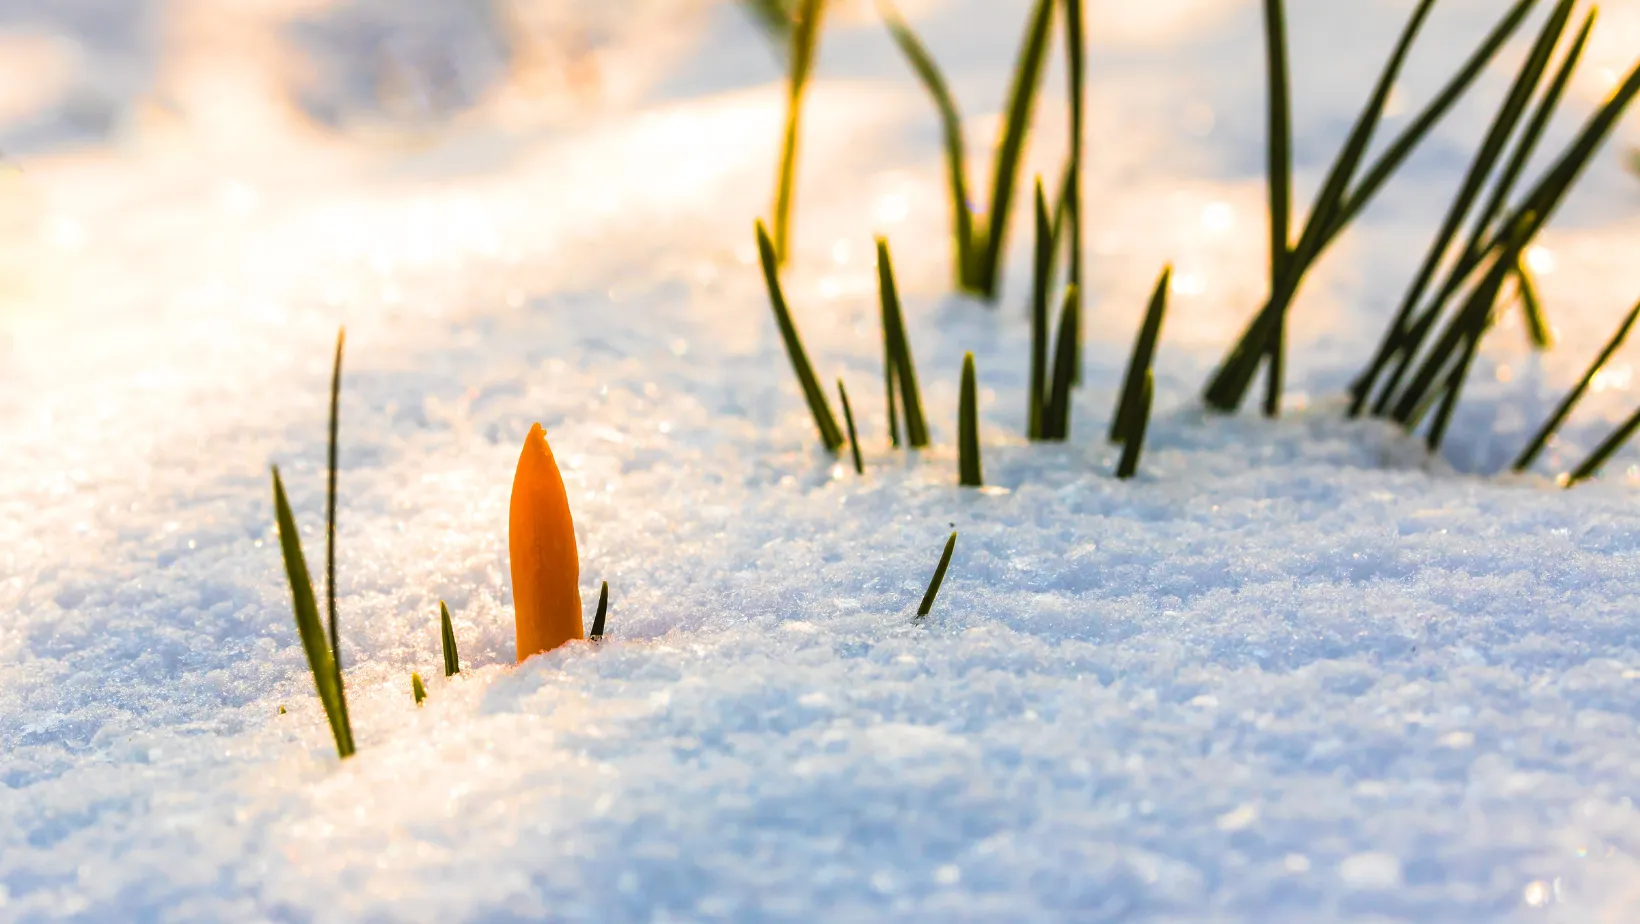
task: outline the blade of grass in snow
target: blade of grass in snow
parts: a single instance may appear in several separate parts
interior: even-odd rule
[[[299,636],[302,642],[321,702],[332,730],[339,756],[345,758],[353,754],[355,749],[338,670],[327,640],[325,627],[321,621],[295,523],[277,467],[273,467],[272,474],[276,518],[282,555],[293,598],[293,610]]]
[[[1116,474],[1117,479],[1126,480],[1132,478],[1137,472],[1153,401],[1153,374],[1148,368],[1145,372],[1139,399],[1136,403],[1131,429],[1124,435],[1123,446]]]
[[[1594,378],[1620,347],[1640,315],[1640,302],[1629,311],[1622,323],[1576,384],[1512,464],[1512,469],[1517,472],[1524,471],[1530,466],[1589,388]]]
[[[1133,430],[1142,400],[1144,376],[1151,370],[1158,341],[1167,306],[1167,298],[1171,277],[1171,265],[1166,265],[1159,277],[1133,348],[1109,434],[1110,443],[1123,443],[1128,433]]]
[[[1290,101],[1284,0],[1264,0],[1265,43],[1267,60],[1267,152],[1268,160],[1267,171],[1270,244],[1270,280],[1276,280],[1283,276],[1291,244],[1290,235],[1292,180]]]
[[[796,156],[804,91],[811,71],[823,13],[823,0],[802,0],[791,34],[789,62],[787,108],[774,213],[775,252],[778,264],[782,265],[789,258],[791,205],[795,186]]]
[[[949,537],[935,571],[919,606],[917,617],[922,618],[928,616],[931,611],[943,581],[953,554],[958,533],[954,532]]]
[[[1523,258],[1517,264],[1513,272],[1522,306],[1525,323],[1531,344],[1537,351],[1548,351],[1553,345],[1553,334],[1543,309],[1541,297],[1532,272]]]
[[[1073,284],[1068,287],[1064,297],[1055,347],[1053,373],[1045,410],[1044,439],[1062,441],[1069,439],[1071,396],[1076,358],[1075,339],[1080,328],[1079,309],[1080,299],[1077,287]]]
[[[1452,243],[1474,206],[1543,75],[1553,50],[1570,16],[1573,0],[1562,0],[1548,19],[1532,51],[1524,61],[1513,85],[1501,104],[1488,132],[1472,160],[1465,178],[1386,332],[1368,369],[1352,386],[1351,418],[1360,414],[1376,381],[1377,374],[1406,342],[1406,327],[1452,247]]]
[[[440,605],[441,633],[441,647],[443,659],[445,676],[449,677],[459,673],[461,669],[452,619],[445,602],[441,600]]]
[[[878,7],[892,37],[933,99],[941,119],[953,217],[953,256],[957,288],[973,292],[979,284],[971,272],[975,264],[974,220],[966,180],[966,157],[960,115],[943,76],[926,49],[889,0],[878,0]]]
[[[1609,458],[1623,446],[1640,426],[1640,410],[1638,410],[1615,431],[1581,464],[1564,478],[1565,487],[1571,487],[1594,476]]]
[[[854,465],[857,475],[863,475],[863,461],[859,445],[856,428],[845,386],[843,381],[840,377],[837,382],[842,409],[846,426],[846,431]]]
[[[960,486],[983,487],[983,479],[978,430],[977,405],[977,389],[973,355],[970,351],[964,357],[961,380],[959,406],[959,482]]]
[[[990,206],[986,216],[978,276],[981,294],[994,301],[999,293],[999,276],[1006,238],[1009,214],[1033,107],[1043,69],[1051,23],[1052,0],[1037,0],[1012,77],[1002,134],[997,147],[991,191]]]
[[[1063,229],[1059,218],[1055,220],[1054,241],[1067,241],[1068,256],[1068,283],[1076,291],[1075,325],[1069,333],[1072,352],[1070,366],[1073,384],[1081,384],[1080,336],[1083,267],[1082,244],[1082,172],[1085,77],[1083,0],[1065,0],[1065,43],[1067,63],[1067,83],[1070,148],[1061,198],[1067,217]]]
[[[326,535],[326,593],[329,645],[340,670],[335,578],[335,543],[336,535],[339,404],[340,382],[346,329],[340,327],[336,344],[330,393],[327,458]]]
[[[1043,417],[1043,403],[1047,379],[1047,358],[1049,329],[1048,304],[1051,269],[1054,253],[1051,227],[1042,185],[1039,177],[1034,187],[1035,248],[1034,271],[1031,307],[1031,351],[1029,368],[1028,421],[1028,439],[1039,440],[1044,438]]]
[[[1281,279],[1272,281],[1271,298],[1253,319],[1211,378],[1203,397],[1210,408],[1228,412],[1240,405],[1262,360],[1276,355],[1275,341],[1284,328],[1285,313],[1298,292],[1308,269],[1386,182],[1481,73],[1525,17],[1537,0],[1519,0],[1449,83],[1376,162],[1352,194],[1345,195],[1386,106],[1404,59],[1434,0],[1423,0],[1410,18],[1374,92],[1332,168],[1316,200]],[[1270,388],[1279,395],[1280,382],[1273,382]]]
[[[601,585],[600,593],[591,630],[588,637],[593,642],[601,641],[605,633],[605,626],[609,597],[609,587],[606,580]]]
[[[788,354],[826,450],[834,455],[843,444],[844,439],[816,378],[791,316],[779,282],[777,262],[772,243],[764,226],[760,220],[755,226],[761,263],[772,308]]]
[[[880,237],[876,240],[881,316],[887,359],[892,368],[889,396],[890,426],[895,427],[893,385],[897,383],[900,391],[900,402],[903,407],[907,440],[912,448],[925,448],[929,443],[929,436],[920,396],[920,390],[905,325],[887,241]],[[899,442],[896,432],[895,445]]]
[[[411,689],[415,705],[421,706],[426,697],[426,689],[423,681],[418,672],[412,672],[411,679]]]

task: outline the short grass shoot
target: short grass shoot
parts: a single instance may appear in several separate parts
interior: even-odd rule
[[[756,225],[757,240],[762,268],[771,304],[786,350],[826,451],[835,455],[846,439],[833,416],[793,321],[778,276],[778,261],[773,244],[763,223],[759,221]]]
[[[932,610],[953,555],[957,537],[957,533],[953,531],[945,544],[942,554],[919,606],[917,616],[920,619],[928,616]]]

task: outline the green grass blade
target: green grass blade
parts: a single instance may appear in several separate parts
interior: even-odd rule
[[[1135,409],[1131,429],[1124,437],[1123,446],[1116,474],[1117,478],[1123,480],[1131,479],[1137,472],[1144,441],[1152,408],[1154,386],[1153,373],[1148,368],[1145,372],[1140,398]]]
[[[1483,72],[1524,20],[1538,0],[1518,0],[1481,43],[1459,71],[1384,152],[1324,226],[1323,246],[1337,236],[1365,207]]]
[[[1526,327],[1531,344],[1538,351],[1546,351],[1552,348],[1554,342],[1553,333],[1543,308],[1542,300],[1534,276],[1524,260],[1520,260],[1514,269],[1514,273],[1521,302]]]
[[[760,220],[756,225],[756,231],[762,268],[772,307],[784,344],[826,450],[834,455],[843,444],[844,438],[819,385],[790,313],[779,281],[777,263],[772,242],[763,224]]]
[[[1267,170],[1270,243],[1270,277],[1272,285],[1283,275],[1291,244],[1290,236],[1292,177],[1290,97],[1284,0],[1264,0],[1265,41],[1267,62],[1267,124],[1268,136],[1267,147],[1268,165]]]
[[[411,679],[411,690],[415,705],[421,706],[427,695],[423,680],[417,672],[412,672]]]
[[[1514,461],[1512,469],[1517,472],[1525,471],[1534,461],[1590,387],[1593,379],[1622,345],[1640,314],[1640,303],[1636,303],[1616,331],[1576,384]]]
[[[1079,318],[1080,297],[1075,284],[1068,286],[1064,297],[1055,348],[1053,372],[1045,414],[1044,439],[1062,441],[1069,439],[1070,425],[1071,391],[1074,380],[1074,367],[1076,360],[1076,334],[1080,327]]]
[[[459,673],[461,669],[452,619],[445,602],[441,600],[440,605],[441,635],[441,647],[443,659],[445,676],[449,677]]]
[[[793,25],[790,12],[784,0],[742,0],[753,18],[762,29],[784,49],[789,48],[790,36]]]
[[[812,69],[822,18],[824,0],[803,0],[791,32],[787,108],[774,213],[774,234],[777,263],[783,266],[789,255],[791,205],[794,194],[797,150],[804,91]]]
[[[841,405],[844,417],[849,446],[851,450],[853,462],[857,475],[863,475],[864,471],[863,462],[851,407],[843,380],[839,378],[837,382]]]
[[[983,487],[983,479],[978,428],[977,401],[977,388],[973,353],[965,353],[962,371],[959,406],[959,485],[969,487]]]
[[[917,614],[917,618],[924,618],[930,613],[947,571],[954,549],[958,533],[953,532],[948,539],[938,564],[920,604]]]
[[[1432,282],[1506,146],[1546,69],[1548,62],[1569,18],[1574,0],[1562,0],[1548,19],[1533,49],[1524,62],[1468,169],[1458,194],[1451,203],[1446,216],[1367,369],[1352,386],[1351,417],[1359,415],[1379,375],[1405,342],[1405,329]]]
[[[1471,338],[1477,338],[1491,316],[1510,268],[1526,240],[1525,230],[1529,225],[1522,222],[1520,236],[1511,247],[1499,252],[1493,265],[1425,358],[1414,378],[1400,395],[1391,417],[1409,430],[1417,425],[1421,407],[1428,407],[1427,399],[1436,382]]]
[[[1571,473],[1565,477],[1565,486],[1569,488],[1594,476],[1610,457],[1620,449],[1640,427],[1640,410],[1638,410],[1615,431],[1581,464]]]
[[[1037,0],[1030,19],[1021,51],[1016,61],[1006,107],[1006,116],[995,159],[989,207],[985,220],[985,229],[980,243],[983,249],[977,275],[981,294],[994,301],[998,295],[1001,260],[1005,247],[1009,215],[1033,108],[1044,66],[1052,18],[1052,0]]]
[[[1028,420],[1028,439],[1039,440],[1044,438],[1043,419],[1043,404],[1047,381],[1048,319],[1048,304],[1054,249],[1052,234],[1042,183],[1038,177],[1035,186],[1035,252],[1033,286],[1031,309],[1031,349],[1029,369]]]
[[[276,466],[272,471],[276,519],[282,555],[293,599],[293,610],[299,636],[303,644],[318,693],[334,736],[339,756],[345,758],[354,753],[354,745],[345,705],[345,698],[327,639],[325,627],[321,621],[295,522]]]
[[[952,209],[954,262],[958,289],[974,292],[979,284],[972,273],[978,261],[973,218],[966,178],[965,153],[961,117],[944,78],[931,56],[889,0],[878,0],[878,8],[892,37],[934,102],[941,120]]]
[[[1145,376],[1152,368],[1156,349],[1166,311],[1172,269],[1170,264],[1165,266],[1157,282],[1134,346],[1124,379],[1124,383],[1110,428],[1109,441],[1114,444],[1122,444],[1135,425],[1142,401]]]
[[[899,448],[901,444],[899,425],[895,394],[896,378],[894,362],[888,348],[885,330],[885,364],[884,368],[885,394],[887,413],[887,424],[892,448]]]
[[[876,242],[882,326],[884,330],[885,344],[893,370],[893,381],[899,385],[904,412],[907,440],[911,448],[925,448],[930,440],[920,395],[920,390],[886,239],[879,237]]]
[[[1083,0],[1064,0],[1065,18],[1070,149],[1061,199],[1067,211],[1066,228],[1055,227],[1055,241],[1066,240],[1068,249],[1068,282],[1076,291],[1076,325],[1070,334],[1073,352],[1071,367],[1073,384],[1081,384],[1081,331],[1083,278],[1082,232],[1082,172],[1085,96],[1085,42]]]
[[[590,632],[588,637],[590,641],[597,642],[601,641],[605,633],[605,626],[609,600],[609,584],[605,580],[601,585],[599,598]]]
[[[345,328],[339,328],[336,345],[330,393],[327,458],[326,531],[326,593],[329,645],[340,671],[335,577],[335,551],[337,503],[338,442],[339,420],[339,399],[343,352],[345,340]]]
[[[1462,350],[1458,360],[1449,374],[1442,390],[1441,402],[1435,418],[1426,437],[1426,447],[1430,453],[1438,452],[1452,414],[1458,402],[1465,382],[1478,350],[1479,343],[1488,322],[1483,318],[1465,337]]]

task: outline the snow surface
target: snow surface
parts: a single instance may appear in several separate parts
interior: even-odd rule
[[[1340,422],[1336,395],[1367,355],[1508,75],[1500,67],[1328,260],[1295,315],[1288,417],[1207,417],[1195,399],[1203,377],[1262,295],[1262,76],[1256,3],[1210,0],[1092,3],[1088,245],[1092,322],[1070,446],[1024,444],[1023,223],[1016,223],[1010,292],[999,312],[950,296],[941,163],[933,113],[864,3],[843,6],[825,37],[802,156],[792,302],[821,373],[848,379],[868,450],[863,480],[821,454],[770,318],[749,245],[769,196],[782,97],[775,56],[734,5],[674,0],[513,3],[0,2],[0,230],[0,921],[1633,921],[1640,918],[1639,450],[1625,450],[1602,479],[1568,494],[1551,483],[1636,403],[1627,350],[1532,477],[1495,476],[1640,292],[1640,186],[1617,165],[1640,128],[1631,117],[1536,255],[1560,348],[1533,356],[1514,317],[1492,336],[1438,461],[1389,428]],[[588,589],[611,582],[610,641],[513,664],[504,511],[519,442],[532,420],[546,425],[572,492]],[[358,757],[338,764],[294,630],[272,522],[267,465],[282,465],[312,562],[321,554],[325,385],[337,324],[347,323],[339,594]],[[1292,3],[1299,181],[1309,197],[1409,3]],[[1024,0],[906,0],[963,101],[982,174]],[[870,238],[891,235],[937,447],[915,457],[885,448]],[[1167,260],[1178,269],[1142,477],[1120,484],[1102,436],[1146,291]],[[1470,44],[1502,2],[1442,3],[1402,89],[1409,109],[1445,76],[1438,50]],[[955,488],[956,374],[965,349],[979,356],[987,492]],[[1610,2],[1574,96],[1585,112],[1640,46],[1640,6]],[[1055,72],[1030,163],[1053,176],[1065,141]],[[909,619],[950,528],[962,535],[933,617]],[[467,673],[438,679],[437,599],[450,602]],[[427,705],[411,705],[409,671],[431,678]]]

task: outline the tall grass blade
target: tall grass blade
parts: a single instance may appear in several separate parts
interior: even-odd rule
[[[853,462],[857,475],[864,475],[863,462],[853,415],[843,380],[839,378],[837,382],[840,399],[845,422],[849,446],[851,450]]]
[[[1569,488],[1594,476],[1610,457],[1624,445],[1640,427],[1640,410],[1639,409],[1603,442],[1599,445],[1589,457],[1565,478],[1565,486]]]
[[[977,388],[973,353],[965,353],[962,371],[959,406],[959,485],[970,487],[983,487],[983,478],[978,429],[977,400]]]
[[[1073,384],[1081,384],[1081,332],[1083,276],[1082,235],[1082,172],[1085,96],[1085,44],[1083,0],[1065,0],[1065,37],[1070,148],[1061,200],[1067,215],[1067,228],[1061,228],[1057,219],[1053,239],[1066,241],[1068,250],[1068,284],[1076,289],[1075,325],[1070,332],[1072,348],[1071,371]]]
[[[1588,390],[1594,378],[1621,346],[1640,315],[1640,303],[1636,303],[1616,331],[1579,380],[1515,460],[1511,467],[1516,472],[1523,472],[1534,462],[1575,406]]]
[[[1031,349],[1029,373],[1028,416],[1028,439],[1043,440],[1043,404],[1046,388],[1049,317],[1048,305],[1051,271],[1054,253],[1051,224],[1049,218],[1042,184],[1039,177],[1035,185],[1034,207],[1035,225],[1035,251],[1031,317]]]
[[[1158,280],[1132,351],[1116,409],[1110,428],[1109,441],[1115,445],[1125,442],[1127,435],[1134,429],[1136,417],[1141,413],[1145,376],[1150,372],[1166,311],[1172,269],[1170,264],[1165,266]]]
[[[293,599],[293,610],[299,636],[303,644],[318,693],[333,733],[339,757],[350,757],[355,750],[343,691],[324,625],[321,621],[295,523],[277,467],[273,467],[272,474],[276,518],[282,555]]]
[[[1137,472],[1144,441],[1148,427],[1148,420],[1152,409],[1154,385],[1152,372],[1148,368],[1145,372],[1140,398],[1137,404],[1130,430],[1124,435],[1123,446],[1116,474],[1117,479],[1126,480],[1132,478]]]
[[[461,672],[459,657],[452,619],[446,604],[441,599],[440,604],[441,636],[441,646],[445,676],[449,677]]]
[[[335,570],[335,542],[336,538],[339,414],[339,398],[345,331],[345,327],[339,329],[335,350],[329,409],[327,459],[326,531],[326,594],[329,644],[340,671]]]
[[[588,637],[590,641],[596,642],[601,641],[605,633],[605,626],[609,600],[609,584],[605,580],[601,585],[599,598],[590,632]]]
[[[826,450],[834,455],[843,444],[844,438],[820,387],[789,311],[778,277],[777,261],[773,246],[764,224],[760,221],[755,225],[762,268],[772,307],[789,357]]]
[[[891,35],[933,100],[941,120],[953,216],[953,256],[957,288],[966,291],[975,291],[979,284],[972,271],[977,264],[973,215],[966,178],[966,157],[960,116],[943,75],[924,46],[889,0],[878,0],[878,7]]]
[[[1290,97],[1284,0],[1264,0],[1265,43],[1267,60],[1268,138],[1267,142],[1270,249],[1270,280],[1282,278],[1291,245],[1290,235],[1292,180]]]
[[[411,690],[415,705],[421,706],[427,695],[424,683],[418,672],[412,672],[411,679]]]
[[[986,215],[983,239],[982,261],[977,274],[980,293],[994,301],[998,295],[998,280],[1007,231],[1009,214],[1033,107],[1046,57],[1046,50],[1051,24],[1052,0],[1037,0],[1026,33],[1022,49],[1016,61],[1006,108],[1006,116],[995,159],[989,210]]]
[[[811,72],[821,24],[824,0],[803,0],[791,32],[787,108],[774,213],[775,249],[778,264],[783,265],[789,257],[791,210],[795,184],[796,158],[804,91]]]
[[[1064,297],[1055,348],[1053,372],[1045,414],[1044,439],[1062,441],[1069,439],[1072,384],[1075,377],[1074,369],[1077,357],[1076,338],[1080,325],[1080,299],[1077,287],[1073,284],[1068,287]]]
[[[917,618],[927,617],[931,611],[943,581],[953,554],[958,533],[953,532],[948,539],[938,564],[920,604],[917,614]]]
[[[895,430],[893,385],[898,384],[900,392],[900,403],[903,408],[907,438],[911,448],[925,448],[929,443],[929,435],[920,395],[919,385],[905,325],[887,241],[880,237],[876,240],[881,316],[887,361],[891,367],[890,393],[890,428]],[[894,438],[898,446],[897,431]]]
[[[1574,0],[1561,0],[1554,13],[1550,16],[1499,109],[1465,176],[1460,189],[1386,332],[1368,369],[1352,386],[1351,417],[1358,416],[1365,404],[1379,373],[1406,341],[1405,329],[1450,250],[1454,239],[1468,216],[1530,100],[1569,18]]]

